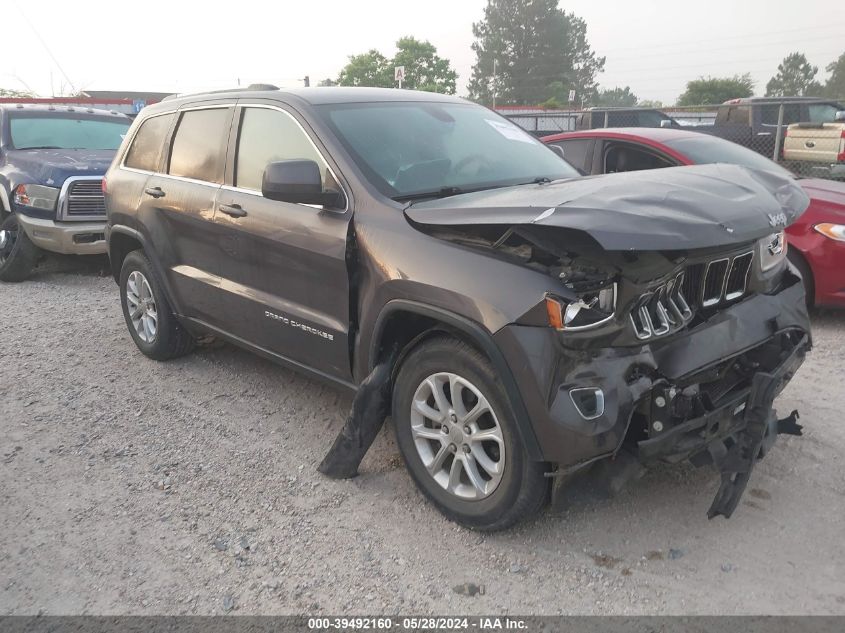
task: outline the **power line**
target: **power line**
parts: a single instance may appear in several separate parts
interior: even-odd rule
[[[765,32],[757,32],[753,34],[747,34],[717,38],[701,39],[696,39],[694,44],[698,45],[704,43],[724,41],[736,39],[750,39],[756,36],[778,35],[782,33],[811,30],[817,32],[821,29],[837,28],[840,29],[845,28],[845,22],[816,25],[816,26]],[[630,47],[614,49],[607,49],[603,52],[619,52],[649,50],[658,50],[664,48],[672,48],[678,46],[686,46],[690,42],[679,42],[669,43],[646,48],[640,47]],[[784,42],[763,42],[756,45],[772,45]],[[841,34],[832,37],[842,38]],[[822,39],[814,36],[813,40]],[[785,43],[790,43],[794,40],[789,40]]]
[[[11,0],[15,3],[15,7],[32,30],[32,31],[41,43],[41,45],[53,61],[56,66],[70,85],[71,90],[76,94],[76,89],[59,61],[47,45],[47,43],[32,23],[17,3],[17,0]]]

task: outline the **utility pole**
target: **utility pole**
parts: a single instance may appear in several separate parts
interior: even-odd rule
[[[496,99],[497,81],[496,83],[497,75],[497,61],[494,57],[493,64],[493,109],[497,108],[496,107]]]
[[[305,88],[310,87],[310,77],[311,76],[307,75],[303,78],[304,86]]]

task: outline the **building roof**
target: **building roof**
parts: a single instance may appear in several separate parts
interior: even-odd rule
[[[109,91],[88,90],[81,92],[81,95],[95,99],[102,100],[141,100],[147,103],[153,103],[161,101],[166,97],[172,94],[168,92],[153,92],[131,91]]]
[[[0,102],[0,109],[8,111],[41,112],[55,112],[64,113],[69,112],[81,114],[92,114],[100,116],[106,116],[122,118],[127,118],[125,114],[111,110],[88,107],[84,105],[76,105],[33,103],[4,103]]]

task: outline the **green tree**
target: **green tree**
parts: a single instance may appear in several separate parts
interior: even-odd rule
[[[663,102],[659,100],[641,100],[637,103],[639,107],[661,109],[665,107]]]
[[[394,87],[393,72],[389,60],[377,50],[372,49],[366,53],[350,56],[347,64],[340,72],[337,82],[341,86]]]
[[[586,34],[587,28],[583,19],[558,9],[558,0],[488,0],[483,19],[473,25],[474,42],[472,48],[477,55],[469,86],[469,97],[488,105],[494,101],[503,104],[536,104],[548,99],[565,103],[570,89],[575,89],[578,102],[593,100],[596,93],[596,75],[603,70],[605,58],[596,56],[588,43]]]
[[[730,99],[754,96],[754,83],[749,73],[741,75],[736,75],[732,77],[701,77],[687,83],[685,92],[680,95],[677,101],[677,105],[682,106],[713,104],[720,104]]]
[[[617,107],[635,106],[639,103],[637,96],[631,92],[630,87],[627,86],[623,88],[616,87],[612,89],[599,89],[595,104],[600,106]]]
[[[824,87],[824,94],[831,98],[845,100],[845,52],[838,59],[832,62],[826,67],[826,71],[831,73]]]
[[[823,89],[821,85],[815,78],[818,72],[818,67],[811,65],[803,53],[795,52],[790,54],[779,64],[777,73],[769,81],[766,86],[766,97],[808,96],[819,96]]]
[[[427,41],[421,41],[409,36],[400,38],[396,43],[397,51],[393,58],[389,59],[374,49],[360,55],[350,56],[348,64],[341,70],[337,85],[348,86],[395,87],[394,70],[395,66],[405,66],[405,78],[403,88],[453,94],[456,89],[457,74],[451,67],[449,60],[438,56],[436,47]]]
[[[324,79],[319,81],[317,85],[319,87],[328,87],[337,86],[338,84],[339,83],[335,80],[330,78],[326,78]]]

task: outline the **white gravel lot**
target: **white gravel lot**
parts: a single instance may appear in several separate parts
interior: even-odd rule
[[[229,346],[216,345],[163,365],[138,353],[125,329],[113,280],[99,273],[101,261],[66,260],[48,265],[29,282],[0,288],[0,614],[218,614],[367,613],[464,614],[845,614],[845,363],[845,313],[814,317],[815,350],[778,402],[781,413],[800,409],[805,437],[783,439],[755,471],[745,499],[732,519],[708,521],[705,514],[718,484],[714,470],[679,466],[656,469],[613,499],[600,498],[584,482],[566,512],[548,512],[510,532],[488,535],[466,531],[444,520],[417,492],[401,464],[391,429],[382,432],[356,480],[339,482],[322,477],[315,469],[343,423],[351,397]],[[468,596],[452,589],[466,582],[484,587],[483,594]]]

